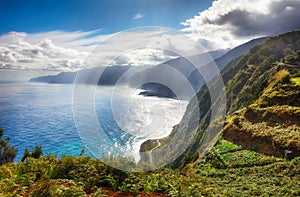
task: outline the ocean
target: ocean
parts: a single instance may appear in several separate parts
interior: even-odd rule
[[[96,157],[102,154],[106,155],[113,154],[134,157],[137,161],[139,158],[139,151],[141,143],[148,139],[156,139],[169,135],[173,126],[179,123],[185,111],[187,101],[182,101],[164,98],[150,97],[145,97],[138,95],[139,90],[134,91],[126,87],[118,88],[117,93],[115,87],[105,87],[101,86],[95,87],[94,109],[98,120],[97,125],[92,126],[101,126],[103,133],[110,141],[105,143],[99,139],[93,139],[93,146],[90,146],[88,141],[83,141],[81,138],[90,139],[79,132],[74,119],[72,103],[73,88],[73,84],[49,84],[9,81],[3,80],[0,84],[0,127],[4,129],[5,135],[10,137],[10,144],[18,149],[18,153],[15,162],[19,161],[26,147],[31,150],[37,145],[41,145],[45,155],[51,153],[60,156],[65,155],[79,155],[82,149],[86,148],[86,154]],[[88,129],[92,124],[89,120],[89,115],[81,116],[81,123],[86,124]],[[151,126],[155,122],[155,127]],[[92,147],[97,147],[93,151]],[[94,152],[99,150],[99,154]]]

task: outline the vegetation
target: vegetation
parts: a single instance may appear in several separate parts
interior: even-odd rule
[[[23,157],[22,155],[21,161],[23,162],[29,157],[38,158],[43,155],[42,148],[42,147],[37,145],[33,151],[31,153],[27,147],[24,151]]]
[[[89,157],[64,156],[60,159],[53,155],[42,156],[39,158],[28,157],[24,162],[14,163],[8,163],[0,166],[0,196],[36,196],[40,197],[91,196],[190,196],[205,196],[220,195],[239,196],[243,195],[254,196],[262,195],[287,196],[296,196],[300,194],[299,186],[300,174],[300,157],[295,158],[290,161],[278,158],[266,156],[252,151],[246,150],[239,146],[225,140],[219,140],[210,153],[203,159],[199,159],[180,170],[173,170],[168,168],[164,168],[151,172],[123,172],[108,166],[100,161]],[[115,159],[115,162],[125,162],[122,160]]]
[[[240,110],[238,115],[230,115],[233,121],[227,123],[226,127],[223,129],[224,137],[225,138],[250,149],[255,146],[257,151],[265,154],[283,157],[285,150],[291,150],[293,156],[298,156],[300,148],[300,126],[299,122],[300,118],[300,109],[299,105],[300,87],[295,81],[296,78],[289,72],[293,72],[298,67],[289,66],[284,69],[278,71],[267,84],[268,84],[259,97],[254,103]],[[278,69],[285,64],[281,64],[275,68]]]
[[[227,99],[227,115],[223,133],[224,138],[237,144],[239,144],[251,150],[255,150],[265,154],[283,157],[285,150],[293,150],[293,158],[300,155],[298,143],[299,141],[299,117],[298,115],[300,99],[300,87],[297,82],[300,75],[300,62],[299,58],[300,44],[300,31],[295,31],[271,38],[261,45],[253,47],[248,53],[234,60],[227,65],[221,73],[225,84]],[[212,108],[210,94],[207,86],[203,86],[187,107],[189,112],[185,114],[179,125],[175,128],[170,136],[162,140],[160,148],[156,149],[164,154],[168,152],[164,143],[174,139],[178,140],[179,144],[186,138],[191,131],[197,130],[192,142],[185,152],[169,166],[173,168],[182,168],[187,164],[195,161],[198,157],[206,154],[205,147],[210,145],[205,144],[204,139],[210,136],[208,132],[210,123],[210,116]],[[250,115],[250,110],[256,108],[257,113]],[[200,113],[196,109],[196,102],[199,105]],[[195,123],[196,117],[200,117],[200,121]],[[259,121],[255,121],[256,117],[260,117]]]
[[[296,78],[291,78],[291,82],[292,82],[297,85],[300,86],[300,77],[294,77]]]
[[[4,132],[2,128],[0,128],[0,165],[6,163],[13,162],[14,158],[15,158],[17,153],[17,149],[16,149],[8,144],[10,139],[9,137],[5,138],[3,138]]]

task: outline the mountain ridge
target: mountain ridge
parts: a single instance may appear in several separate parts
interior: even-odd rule
[[[192,64],[183,57],[179,57],[167,61],[152,67],[133,71],[125,77],[121,83],[123,84],[128,83],[130,87],[141,88],[144,83],[146,88],[144,88],[147,94],[152,94],[153,87],[146,82],[161,81],[167,75],[170,80],[173,80],[182,76],[188,79],[186,80],[176,89],[186,89],[186,85],[191,86],[196,90],[197,90],[205,83],[201,75]],[[253,46],[263,43],[268,37],[264,37],[249,41],[230,50],[217,50],[203,53],[190,57],[200,62],[202,68],[209,68],[212,63],[216,62],[219,69],[223,68],[225,64],[238,56],[244,52],[248,51]],[[74,83],[77,72],[82,73],[86,72],[87,78],[94,73],[93,69],[100,69],[95,67],[90,69],[81,70],[76,72],[62,72],[56,75],[36,77],[29,80],[29,82],[57,83],[68,84]],[[120,77],[133,67],[129,66],[110,66],[112,67],[107,67],[103,73],[102,82],[98,81],[98,85],[115,85]],[[174,98],[173,94],[167,95],[164,92],[161,96],[158,89],[165,89],[166,84],[159,86],[161,87],[156,86],[155,96],[158,96]],[[176,93],[183,95],[177,95],[177,98],[187,97],[184,92],[177,91]],[[115,75],[111,72],[113,71],[118,73]],[[83,82],[87,84],[92,82]],[[172,71],[176,70],[176,72]]]

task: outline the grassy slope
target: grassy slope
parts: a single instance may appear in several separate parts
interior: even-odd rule
[[[292,156],[299,156],[300,144],[300,109],[299,105],[300,101],[300,85],[294,82],[294,77],[290,73],[290,72],[295,74],[300,72],[300,67],[280,63],[277,65],[273,65],[278,71],[271,78],[262,92],[260,96],[255,102],[248,106],[247,106],[227,117],[228,121],[227,125],[223,128],[223,137],[229,140],[242,145],[250,149],[254,149],[259,152],[270,155],[274,155],[280,157],[284,157],[284,150],[288,149],[293,151]]]

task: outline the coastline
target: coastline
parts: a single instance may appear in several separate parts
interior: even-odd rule
[[[138,162],[147,162],[152,164],[152,151],[153,151],[159,148],[168,142],[168,141],[175,133],[178,127],[179,122],[178,124],[174,125],[171,132],[168,136],[162,138],[156,139],[149,139],[143,142],[140,146],[140,151],[139,149],[140,155],[140,161]]]

